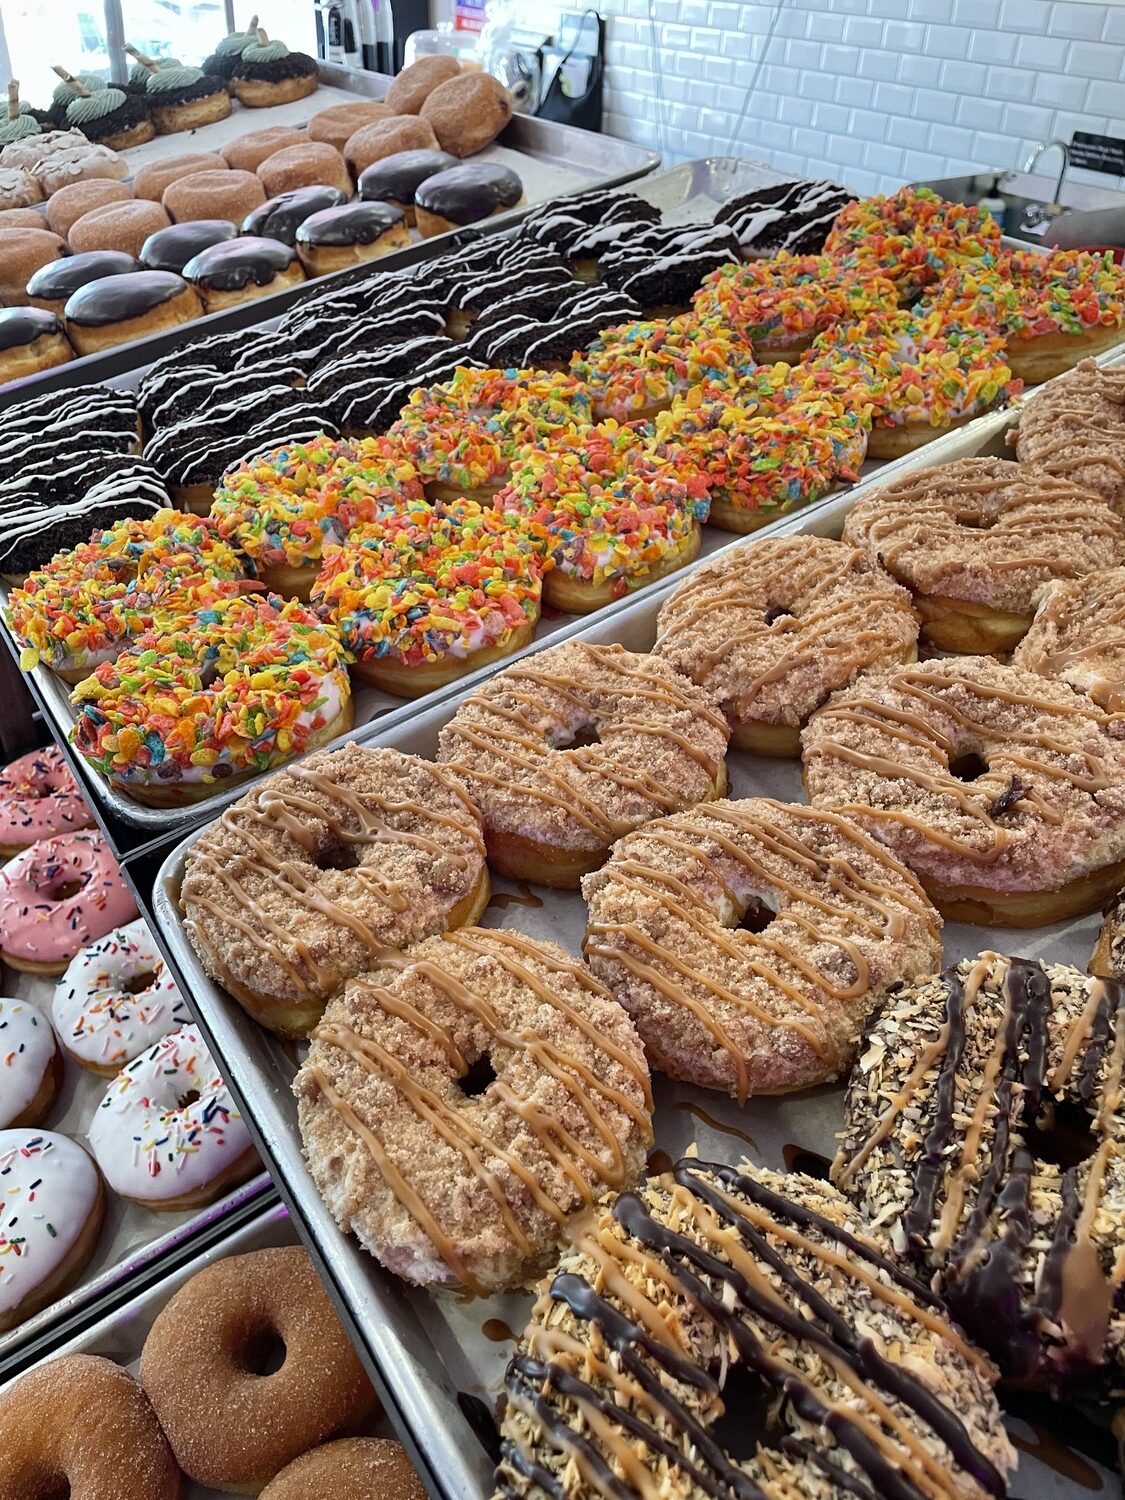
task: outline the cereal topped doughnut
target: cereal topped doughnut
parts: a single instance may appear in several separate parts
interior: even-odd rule
[[[831,1174],[837,1185],[944,1297],[952,1315],[1013,1380],[1062,1394],[1075,1383],[1115,1386],[1125,1365],[1125,1315],[1115,1294],[1125,1243],[1125,1198],[1119,1166],[1125,1140],[1120,1104],[1125,1056],[1125,986],[1071,968],[985,952],[937,975],[903,985],[871,1022],[847,1094],[845,1128]],[[1089,1135],[1087,1151],[1065,1156],[1069,1111]]]
[[[601,865],[615,840],[646,821],[724,794],[728,727],[707,695],[657,657],[576,641],[535,654],[497,674],[467,697],[439,734],[439,761],[458,773],[483,815],[489,860],[494,869],[513,878],[573,889],[582,874]]]
[[[1065,681],[1111,713],[1125,712],[1125,567],[1088,572],[1082,578],[1050,583],[1038,591],[1033,622],[1012,655],[1013,666]]]
[[[915,471],[860,498],[844,522],[844,539],[864,549],[912,592],[922,621],[922,638],[945,650],[973,653],[1009,651],[1030,626],[1038,589],[1053,579],[1074,578],[1125,560],[1125,524],[1093,494],[1032,466],[990,458],[970,458]]]
[[[327,1000],[345,980],[367,969],[382,953],[476,919],[488,901],[489,890],[479,814],[455,776],[446,769],[390,749],[368,749],[350,743],[337,751],[323,751],[275,774],[226,810],[189,850],[182,894],[186,930],[207,971],[258,1019],[285,1035],[303,1035],[317,1022]]]
[[[538,1500],[544,1493],[584,1500],[610,1495],[737,1496],[741,1500],[920,1500],[983,1500],[1004,1495],[1017,1460],[992,1389],[998,1375],[990,1360],[968,1343],[929,1289],[898,1268],[882,1241],[855,1232],[853,1206],[828,1184],[805,1176],[686,1160],[591,1214],[540,1291],[519,1350],[506,1369],[496,1493],[505,1500]],[[751,1434],[739,1376],[751,1382],[776,1420]]]
[[[961,657],[867,673],[811,717],[802,735],[805,782],[814,804],[848,814],[886,844],[916,872],[945,916],[973,922],[1032,927],[1095,909],[1125,881],[1125,725],[1065,684],[982,657]]]
[[[597,417],[629,421],[646,419],[669,406],[674,398],[701,381],[732,383],[753,367],[754,353],[746,336],[715,318],[706,318],[689,313],[670,319],[637,322],[609,328],[570,361],[570,373],[589,388]]]
[[[825,242],[824,252],[865,274],[876,273],[895,281],[902,301],[911,301],[918,291],[951,271],[981,264],[983,257],[994,258],[1002,253],[1000,228],[993,216],[978,207],[947,202],[930,189],[905,187],[888,197],[881,195],[860,199],[842,208]]]
[[[1125,515],[1125,371],[1101,367],[1093,359],[1084,359],[1072,370],[1056,377],[1021,408],[1016,447],[1019,460],[1066,479],[1098,494],[1120,514]]]
[[[344,994],[330,1002],[293,1085],[308,1168],[336,1220],[396,1275],[419,1285],[462,1284],[479,1295],[518,1287],[553,1255],[566,1219],[608,1189],[629,1186],[641,1173],[652,1136],[648,1070],[639,1040],[626,1015],[580,963],[556,945],[509,931],[464,928],[423,942],[350,982]],[[494,1077],[480,1093],[471,1085],[475,1072]]]

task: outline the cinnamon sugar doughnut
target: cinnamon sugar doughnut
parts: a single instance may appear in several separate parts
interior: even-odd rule
[[[58,236],[45,229],[0,228],[0,306],[26,305],[28,301],[26,290],[27,283],[39,268],[65,255],[67,251],[64,241]]]
[[[311,1174],[332,1213],[388,1270],[419,1286],[462,1284],[478,1295],[518,1287],[553,1254],[569,1213],[591,1205],[606,1189],[627,1187],[640,1175],[652,1136],[648,1070],[636,1031],[608,992],[561,947],[513,932],[466,928],[426,941],[350,982],[344,994],[331,1001],[294,1083],[301,1133]],[[493,1077],[481,1093],[473,1079],[490,1071]]]
[[[347,745],[337,751],[321,751],[267,779],[226,810],[189,851],[182,893],[186,929],[206,971],[261,1022],[284,1035],[303,1036],[318,1021],[327,1000],[345,980],[367,968],[387,947],[400,948],[433,934],[475,920],[490,896],[479,815],[450,771],[396,751]]]
[[[385,102],[358,100],[354,102],[333,106],[319,112],[310,119],[305,135],[308,140],[328,143],[342,154],[349,138],[362,127],[388,118],[397,113],[410,113],[390,108]]]
[[[76,253],[104,250],[114,250],[136,257],[148,236],[168,227],[172,221],[161,204],[141,199],[107,203],[89,211],[73,224],[69,233],[70,249]]]
[[[1071,370],[1046,383],[1021,409],[1016,446],[1019,460],[1099,494],[1119,514],[1125,515],[1125,370],[1099,366],[1093,359],[1084,359]]]
[[[887,845],[917,873],[944,916],[960,920],[1023,927],[1036,926],[1094,910],[1125,881],[1125,719],[1107,714],[1068,685],[981,657],[963,657],[869,673],[835,696],[810,719],[802,735],[806,784],[814,804],[848,814]]]
[[[289,1463],[262,1492],[260,1500],[308,1500],[309,1495],[343,1495],[349,1500],[426,1500],[426,1492],[401,1444],[388,1439],[352,1438],[323,1444]]]
[[[278,125],[248,132],[224,146],[222,155],[227,166],[236,170],[255,173],[262,162],[279,150],[291,146],[304,144],[309,137],[303,132],[291,126]]]
[[[225,171],[228,166],[227,159],[215,153],[196,152],[146,163],[138,169],[132,180],[133,196],[160,203],[167,188],[173,183],[200,172]]]
[[[385,104],[392,111],[399,114],[418,114],[427,97],[442,83],[461,74],[461,64],[456,58],[443,54],[423,55],[400,72],[393,80],[385,96]]]
[[[1086,574],[1082,579],[1051,583],[1039,591],[1035,615],[1030,628],[1014,651],[1011,664],[1028,671],[1059,678],[1093,699],[1099,706],[1113,713],[1125,712],[1125,567]]]
[[[344,148],[344,157],[352,176],[356,178],[374,162],[402,151],[418,149],[438,150],[439,143],[434,131],[428,123],[415,115],[391,115],[391,116],[360,127],[348,138]]]
[[[15,229],[42,229],[44,222],[44,216],[35,208],[0,208],[0,230]]]
[[[350,195],[352,188],[352,181],[341,153],[332,146],[324,142],[305,141],[298,145],[286,146],[273,153],[257,166],[257,173],[268,197],[308,186],[323,185],[335,188]]]
[[[419,109],[420,118],[431,126],[441,149],[459,157],[466,157],[480,151],[498,136],[512,118],[513,108],[510,93],[499,80],[484,72],[463,72],[440,83],[427,94]]]
[[[705,689],[728,715],[734,745],[765,755],[796,756],[800,754],[800,727],[832,692],[850,683],[864,669],[915,660],[918,625],[907,593],[859,549],[830,539],[804,536],[766,539],[751,549],[738,549],[698,567],[660,607],[654,653]]]
[[[163,206],[174,221],[211,219],[226,220],[239,224],[253,210],[265,202],[267,196],[260,180],[253,173],[226,169],[196,172],[178,179],[166,188],[162,198]]]
[[[1002,459],[969,458],[912,472],[858,500],[845,521],[843,539],[865,549],[912,592],[926,642],[948,651],[970,653],[1011,651],[1031,624],[1036,590],[1053,579],[1075,578],[1125,559],[1125,519],[1116,517],[1098,498],[1073,483],[1028,465],[1015,465]]]
[[[72,226],[87,213],[112,203],[122,202],[134,196],[133,191],[125,184],[107,179],[92,179],[76,182],[60,189],[51,196],[46,205],[46,222],[50,230],[63,238],[67,237]]]
[[[438,760],[459,774],[483,816],[490,866],[509,877],[565,888],[577,887],[581,875],[603,864],[615,839],[653,818],[723,795],[726,788],[725,754],[729,730],[707,695],[658,658],[629,652],[620,647],[575,641],[537,654],[498,673],[464,700],[440,733]]]

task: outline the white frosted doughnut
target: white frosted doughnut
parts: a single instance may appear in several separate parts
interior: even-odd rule
[[[48,1071],[52,1068],[57,1051],[54,1034],[45,1016],[27,1002],[11,998],[0,998],[0,1128],[6,1128],[24,1117],[41,1094]]]
[[[104,1199],[99,1175],[87,1152],[68,1137],[54,1133],[26,1129],[0,1131],[0,1332],[58,1296],[77,1275],[94,1247]]]
[[[173,1030],[190,1023],[191,1015],[143,920],[137,919],[84,948],[72,961],[56,985],[51,1008],[55,1028],[66,1051],[82,1066],[112,1075]],[[138,990],[135,985],[147,978],[151,981]]]

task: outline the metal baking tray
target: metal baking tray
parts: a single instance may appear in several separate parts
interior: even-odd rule
[[[203,830],[198,830],[169,854],[154,883],[153,908],[159,939],[195,1001],[196,1013],[233,1088],[246,1105],[277,1183],[372,1360],[380,1365],[436,1476],[435,1493],[454,1498],[489,1494],[491,1459],[473,1431],[487,1439],[507,1360],[531,1303],[525,1295],[510,1295],[473,1301],[447,1292],[428,1293],[400,1284],[338,1229],[305,1170],[290,1085],[295,1068],[295,1052],[260,1028],[204,974],[183,930],[178,901],[187,852]],[[742,1156],[779,1168],[830,1157],[842,1118],[843,1087],[835,1084],[787,1097],[752,1099],[742,1108],[726,1097],[656,1076],[656,1150],[674,1159],[694,1143],[703,1157],[735,1162]],[[1021,1450],[1021,1468],[1010,1493],[1021,1500],[1089,1494],[1090,1488],[1112,1490],[1110,1440],[1099,1427],[1070,1412],[1022,1399],[1010,1405],[1012,1436]],[[946,964],[987,947],[1086,966],[1099,920],[1093,916],[1027,933],[947,923],[943,937]],[[586,910],[578,892],[533,891],[500,880],[483,924],[514,928],[579,952]],[[568,636],[646,651],[654,642],[657,610],[676,582],[672,579],[615,613],[570,630]],[[763,795],[804,802],[799,762],[779,762],[732,750],[728,757],[732,796]],[[406,719],[371,727],[360,739],[428,757],[434,754],[439,730],[454,712],[468,686]],[[926,462],[1002,452],[1012,415],[999,413],[937,441],[924,450]],[[839,536],[854,491],[775,524],[767,534]]]

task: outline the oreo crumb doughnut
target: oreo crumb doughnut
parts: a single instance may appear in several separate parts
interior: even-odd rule
[[[660,210],[635,194],[614,188],[590,190],[563,198],[550,199],[533,207],[520,223],[518,234],[520,239],[530,239],[548,246],[565,255],[570,242],[584,230],[599,226],[657,224],[661,218]]]
[[[364,971],[385,951],[476,920],[490,897],[479,814],[450,771],[396,751],[348,745],[336,751],[323,751],[275,774],[226,810],[190,849],[181,895],[186,930],[206,972],[232,994],[256,1019],[283,1035],[303,1036],[318,1022],[326,1002],[348,978]]]
[[[36,1007],[25,1001],[0,996],[0,1129],[9,1130],[29,1128],[40,1124],[52,1106],[63,1078],[64,1062],[49,1021]]]
[[[391,116],[360,127],[348,138],[344,148],[345,161],[353,177],[358,179],[366,169],[379,160],[409,150],[439,150],[439,144],[436,136],[429,124],[415,115],[391,115]]]
[[[1125,882],[1125,738],[1120,721],[1065,684],[980,657],[962,657],[868,673],[836,695],[809,720],[802,735],[805,781],[813,803],[850,816],[888,846],[918,874],[938,908],[951,919],[1005,926],[1037,926],[1094,910]]]
[[[330,274],[382,256],[409,245],[410,239],[404,216],[401,211],[383,203],[356,201],[316,212],[305,218],[296,231],[296,248],[308,273],[313,276]]]
[[[1084,359],[1071,370],[1054,378],[1021,408],[1016,445],[1018,459],[1096,493],[1119,514],[1125,515],[1125,372],[1100,366],[1092,359]]]
[[[61,1482],[73,1500],[107,1500],[126,1486],[130,1500],[177,1500],[181,1493],[181,1474],[149,1401],[130,1373],[108,1358],[72,1353],[36,1366],[11,1384],[0,1400],[0,1494],[6,1497],[46,1494]]]
[[[456,76],[448,78],[429,91],[417,112],[432,128],[441,149],[461,158],[475,154],[493,141],[511,120],[513,109],[511,96],[503,84],[486,71],[463,71]]]
[[[91,811],[58,745],[28,752],[0,770],[0,859],[9,858],[43,839],[90,827],[93,822]]]
[[[105,249],[70,255],[41,267],[27,283],[27,293],[31,305],[61,316],[71,295],[82,286],[105,277],[133,272],[141,268],[133,255],[119,250]]]
[[[508,1367],[496,1491],[501,1500],[565,1494],[571,1500],[663,1492],[671,1497],[737,1495],[749,1500],[888,1496],[975,1500],[1003,1496],[1016,1461],[994,1393],[996,1367],[964,1338],[930,1290],[899,1269],[878,1240],[855,1233],[853,1206],[829,1185],[803,1175],[734,1168],[687,1158],[589,1217],[540,1291],[519,1350]],[[747,1411],[739,1376],[762,1390],[762,1408],[771,1414],[747,1458]]]
[[[756,188],[726,202],[715,212],[715,222],[730,225],[737,235],[744,258],[769,258],[782,252],[798,256],[819,254],[839,212],[855,200],[847,190],[829,181],[796,180]]]
[[[922,624],[922,639],[943,650],[967,653],[1011,651],[1031,625],[1038,589],[1056,579],[1072,579],[1125,560],[1125,522],[1090,492],[1029,465],[1015,465],[1002,459],[971,458],[915,471],[862,497],[845,519],[844,540],[863,548],[912,593]]]
[[[80,131],[91,142],[115,152],[148,142],[154,138],[156,131],[146,100],[114,87],[106,87],[89,94],[83,85],[78,85],[81,91],[66,108],[66,125]]]
[[[280,241],[292,247],[296,244],[297,230],[307,217],[326,209],[339,207],[348,201],[349,194],[333,187],[313,185],[277,194],[245,217],[240,231],[247,236],[259,236]]]
[[[61,321],[55,313],[37,306],[0,308],[0,386],[23,379],[40,371],[56,367],[74,358],[74,352]]]
[[[318,66],[315,58],[300,52],[291,52],[284,43],[276,39],[270,40],[259,27],[255,39],[244,47],[231,74],[231,90],[239,102],[248,107],[264,107],[291,102],[311,95],[319,86]]]
[[[1125,991],[1118,982],[1057,965],[985,953],[903,987],[888,999],[864,1036],[861,1058],[848,1087],[844,1130],[832,1171],[833,1180],[945,1300],[961,1327],[996,1359],[1003,1373],[1018,1384],[1045,1387],[1057,1396],[1115,1385],[1122,1367],[1123,1315],[1113,1292],[1122,1251],[1121,1120],[1119,1109],[1125,1053]]]
[[[525,201],[523,185],[516,173],[499,163],[462,163],[438,172],[422,181],[415,191],[415,221],[422,236],[429,238],[509,211]]]
[[[291,126],[279,125],[245,133],[223,147],[222,160],[233,170],[256,173],[260,165],[278,151],[291,146],[303,145],[310,139],[307,133]]]
[[[145,423],[152,433],[151,443],[156,454],[162,446],[157,440],[167,429],[181,427],[191,417],[202,426],[213,424],[223,426],[233,412],[246,409],[250,402],[261,420],[292,402],[303,372],[295,362],[285,366],[280,351],[275,361],[265,367],[248,368],[240,366],[229,372],[203,364],[165,371],[151,379],[146,377],[141,387],[140,402]]]
[[[303,281],[305,275],[300,259],[292,246],[266,237],[241,236],[213,244],[192,257],[183,268],[183,278],[197,292],[207,313],[220,311],[249,300],[284,290]]]
[[[507,877],[574,889],[582,875],[602,865],[615,841],[647,821],[724,794],[727,785],[725,758],[729,729],[708,696],[659,659],[611,647],[572,642],[537,654],[502,671],[467,697],[439,734],[439,761],[458,774],[483,815],[490,866]]]
[[[431,150],[408,150],[396,153],[373,163],[361,173],[357,185],[359,196],[366,201],[384,202],[401,210],[408,225],[413,226],[415,222],[415,192],[421,183],[457,164],[457,158],[446,152]]]
[[[478,317],[469,333],[466,346],[486,367],[565,370],[607,329],[639,320],[640,310],[626,295],[608,289],[578,285],[572,291],[564,292],[551,311],[535,309],[528,313],[496,307]],[[549,299],[554,301],[558,288],[552,288]]]
[[[371,355],[360,350],[321,364],[308,379],[309,398],[316,401],[345,435],[358,438],[383,432],[420,382],[446,378],[468,362],[454,352],[452,342],[441,335],[419,335],[379,351],[378,364],[372,362]]]
[[[171,220],[161,205],[142,199],[133,199],[122,202],[106,204],[87,213],[73,224],[68,237],[71,251],[76,254],[93,251],[118,251],[135,258],[146,239],[152,234],[170,225]]]
[[[324,142],[332,146],[342,155],[348,139],[359,129],[368,124],[375,123],[401,111],[389,107],[387,103],[368,100],[357,100],[354,102],[332,106],[313,115],[308,123],[304,138],[311,141]],[[283,144],[297,144],[294,140]]]
[[[15,855],[0,871],[0,957],[14,970],[51,977],[62,975],[78,950],[137,915],[136,903],[102,832],[84,829],[44,839]]]
[[[224,157],[214,153],[196,152],[177,157],[148,162],[138,168],[132,179],[133,196],[161,203],[166,189],[174,183],[199,173],[223,172],[228,165]]]
[[[145,84],[145,99],[158,132],[164,134],[194,130],[228,117],[231,112],[231,103],[224,79],[194,66],[161,66],[150,72]]]
[[[254,1493],[294,1458],[335,1433],[359,1422],[377,1404],[374,1393],[306,1251],[294,1245],[221,1258],[187,1280],[159,1313],[144,1343],[139,1376],[182,1471],[197,1483],[221,1490]],[[274,1373],[258,1373],[261,1349],[281,1344],[284,1361]]]
[[[674,318],[641,321],[607,329],[569,362],[570,373],[590,391],[596,417],[626,422],[647,420],[671,405],[674,399],[698,383],[734,385],[740,375],[753,369],[754,355],[750,343],[740,334],[716,319],[706,320],[691,313]]]
[[[1012,665],[1049,677],[1056,677],[1089,696],[1100,707],[1112,713],[1125,712],[1125,609],[1122,604],[1125,587],[1125,568],[1112,568],[1086,574],[1080,579],[1050,583],[1038,591],[1033,622],[1012,655]]]
[[[585,241],[571,247],[571,255],[581,265],[596,256],[596,279],[633,298],[653,318],[689,312],[691,299],[708,273],[738,259],[738,242],[726,226],[644,224],[637,230],[627,228],[607,245],[601,230],[591,230]]]
[[[461,64],[456,58],[443,54],[422,56],[401,71],[392,81],[385,96],[385,105],[396,114],[418,114],[427,97],[442,83],[461,75]]]
[[[648,1069],[639,1040],[628,1018],[581,964],[556,945],[507,931],[464,928],[423,942],[353,980],[327,1008],[293,1086],[309,1171],[336,1220],[392,1273],[421,1286],[462,1285],[479,1295],[516,1288],[553,1256],[569,1214],[588,1207],[606,1191],[636,1182],[652,1139]],[[465,1093],[474,1072],[484,1069],[495,1075],[482,1094]]]
[[[76,350],[82,354],[97,353],[121,343],[134,341],[176,327],[201,315],[203,306],[195,290],[182,277],[169,272],[142,270],[106,278],[87,284],[72,295],[64,309],[67,333]]]
[[[351,1438],[323,1444],[289,1463],[262,1492],[260,1500],[306,1500],[310,1494],[346,1494],[349,1500],[426,1500],[426,1492],[402,1446],[389,1439]]]

